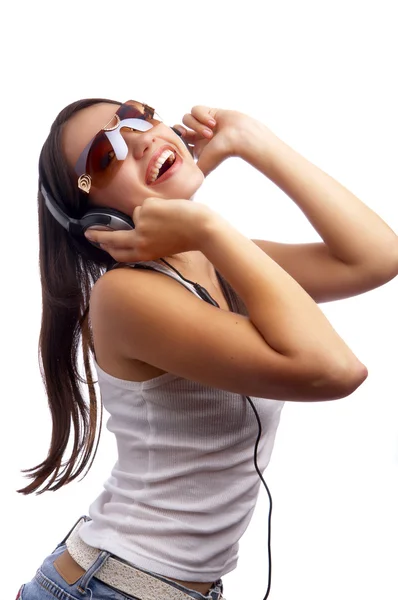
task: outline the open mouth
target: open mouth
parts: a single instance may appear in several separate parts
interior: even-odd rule
[[[165,149],[151,166],[148,173],[147,179],[147,183],[150,185],[159,179],[172,167],[176,160],[176,154],[170,149]]]

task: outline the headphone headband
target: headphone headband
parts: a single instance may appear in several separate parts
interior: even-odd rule
[[[44,198],[46,207],[59,224],[71,234],[79,237],[84,236],[84,232],[91,227],[96,227],[105,228],[111,230],[130,230],[134,228],[134,224],[131,218],[127,215],[114,209],[108,208],[93,208],[87,211],[80,220],[68,216],[59,206],[49,192],[45,188],[41,182],[40,190]]]
[[[44,198],[46,206],[50,212],[57,221],[63,227],[68,231],[70,231],[70,224],[73,223],[77,225],[78,221],[67,216],[63,211],[56,203],[54,199],[47,191],[41,182],[40,190]]]

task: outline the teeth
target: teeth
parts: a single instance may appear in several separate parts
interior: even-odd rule
[[[167,149],[162,152],[162,153],[158,158],[155,164],[151,168],[148,178],[149,183],[153,183],[157,178],[160,170],[164,163],[168,160],[172,163],[175,159],[175,154],[171,150]]]

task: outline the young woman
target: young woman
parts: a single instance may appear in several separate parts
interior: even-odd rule
[[[59,114],[44,145],[39,162],[39,197],[40,254],[43,306],[40,348],[43,374],[53,418],[52,442],[47,460],[29,470],[32,481],[21,493],[56,490],[76,478],[95,455],[98,407],[89,360],[94,359],[103,404],[111,415],[107,427],[115,433],[119,455],[100,496],[42,564],[33,580],[22,586],[18,596],[26,600],[54,597],[64,600],[74,598],[162,600],[222,600],[222,576],[237,567],[238,543],[253,513],[262,474],[268,463],[284,401],[315,401],[339,399],[351,394],[366,380],[367,370],[332,327],[317,304],[366,292],[391,280],[398,272],[398,242],[396,234],[372,211],[346,189],[286,145],[263,124],[239,112],[196,105],[173,130],[161,121],[150,106],[134,101],[121,103],[98,99],[75,102]],[[287,244],[247,239],[217,213],[192,199],[205,176],[231,155],[243,158],[275,183],[294,200],[319,233],[325,243]],[[78,349],[81,341],[89,402],[85,402],[78,365]],[[70,459],[63,460],[73,421],[74,443]],[[260,423],[260,434],[257,440],[255,466],[252,457]]]

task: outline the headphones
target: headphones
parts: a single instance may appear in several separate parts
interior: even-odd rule
[[[130,230],[135,228],[132,218],[120,211],[106,207],[102,208],[98,207],[89,209],[79,220],[68,216],[59,206],[51,195],[45,188],[41,182],[40,189],[43,196],[47,208],[58,223],[72,235],[86,239],[84,236],[85,231],[91,227],[101,230],[107,230],[111,231],[118,230]],[[188,144],[178,129],[170,127],[181,139],[192,155],[192,149]],[[100,247],[97,243],[86,240],[99,249]]]

